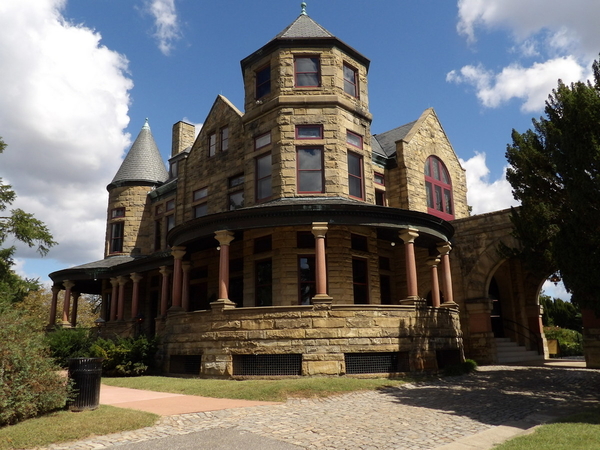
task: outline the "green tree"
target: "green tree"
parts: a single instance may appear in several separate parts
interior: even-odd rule
[[[577,82],[569,86],[560,81],[546,102],[545,116],[533,121],[533,128],[522,134],[512,130],[512,145],[508,146],[506,155],[510,166],[507,172],[507,178],[513,189],[513,196],[521,202],[521,207],[511,210],[515,236],[521,241],[522,248],[515,252],[532,268],[545,275],[555,272],[560,275],[568,291],[572,293],[572,302],[581,307],[593,309],[600,312],[599,294],[600,290],[600,266],[597,262],[600,257],[600,65],[596,60],[593,65],[594,82]]]
[[[5,246],[6,241],[11,238],[21,242],[31,247],[36,247],[39,254],[44,256],[55,243],[49,229],[31,214],[19,209],[6,210],[15,201],[16,195],[11,185],[4,184],[0,177],[0,300],[13,302],[20,301],[31,291],[40,287],[36,280],[24,279],[18,276],[12,269],[14,262],[15,245]],[[0,137],[0,154],[7,146]]]
[[[580,332],[582,331],[582,319],[581,314],[575,306],[571,302],[566,302],[559,298],[551,298],[550,296],[546,295],[542,292],[539,297],[540,305],[542,305],[544,311],[542,316],[543,326],[554,326],[566,329],[574,330]]]

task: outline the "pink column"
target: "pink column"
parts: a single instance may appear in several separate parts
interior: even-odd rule
[[[56,317],[58,297],[58,293],[59,293],[61,289],[59,286],[53,285],[51,289],[52,293],[51,307],[50,311],[49,324],[50,328],[56,324]]]
[[[400,231],[398,236],[403,240],[405,249],[406,270],[407,286],[407,299],[414,300],[418,299],[418,288],[416,264],[416,260],[414,246],[414,241],[419,235],[417,229],[408,228]]]
[[[312,222],[312,232],[315,238],[315,260],[316,266],[315,270],[316,282],[316,294],[311,301],[314,303],[332,302],[332,298],[327,294],[327,271],[326,260],[325,237],[328,230],[328,226],[327,222]]]
[[[124,320],[124,316],[125,286],[128,281],[127,277],[123,276],[118,276],[119,292],[118,297],[117,316],[117,320],[122,321]]]
[[[219,296],[218,300],[228,300],[229,276],[229,256],[230,244],[234,238],[233,232],[225,230],[220,230],[215,233],[215,237],[218,241],[220,245],[219,274]]]
[[[174,259],[173,277],[172,296],[172,304],[171,309],[177,310],[181,309],[182,299],[182,259],[185,254],[185,247],[173,247],[171,253]]]
[[[436,257],[430,257],[427,262],[431,269],[431,279],[432,287],[431,285],[432,299],[432,307],[440,307],[440,298],[439,283],[438,272],[437,267],[440,262],[440,259]]]
[[[71,319],[71,323],[72,327],[75,327],[77,323],[78,303],[79,298],[80,294],[79,292],[72,292],[72,296],[73,302],[72,306]]]
[[[182,275],[183,273],[182,282],[182,307],[184,311],[189,311],[189,274],[191,267],[191,263],[188,261],[184,261],[182,264]]]
[[[133,283],[132,294],[131,317],[134,321],[139,312],[139,283],[143,278],[140,274],[136,273],[130,273],[130,277]]]
[[[450,263],[449,254],[451,250],[451,246],[449,242],[445,242],[437,246],[437,249],[440,253],[440,257],[442,266],[443,276],[443,282],[444,302],[441,306],[452,306],[456,305],[453,299],[453,291],[451,271]]]
[[[63,327],[70,327],[69,318],[70,304],[71,290],[74,285],[74,283],[68,280],[63,281],[63,285],[65,289],[63,306],[62,323]]]
[[[169,276],[172,271],[166,266],[160,266],[160,272],[162,276],[161,296],[160,307],[160,315],[165,318],[167,314],[168,304],[169,282]]]
[[[110,282],[112,286],[111,300],[109,321],[115,321],[117,317],[117,313],[118,291],[118,278],[111,278]]]

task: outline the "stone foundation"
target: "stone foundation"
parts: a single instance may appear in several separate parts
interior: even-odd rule
[[[210,377],[230,377],[234,376],[233,355],[273,355],[302,354],[301,375],[346,375],[345,353],[402,353],[408,356],[409,372],[434,371],[438,369],[438,359],[449,351],[459,359],[463,359],[462,338],[457,312],[452,309],[393,305],[318,305],[313,306],[242,308],[214,308],[209,311],[168,314],[162,339],[165,359],[164,370],[171,373],[169,362],[174,355],[176,359],[187,355],[193,358],[201,357],[199,372],[192,374]]]

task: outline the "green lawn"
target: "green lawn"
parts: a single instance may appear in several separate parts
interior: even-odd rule
[[[102,382],[108,385],[114,386],[180,394],[222,398],[268,401],[284,401],[288,398],[299,398],[322,397],[354,391],[363,390],[371,390],[383,387],[399,385],[411,380],[405,379],[387,379],[381,378],[367,379],[340,377],[308,377],[289,379],[267,380],[245,380],[241,381],[206,379],[188,379],[154,376],[143,376],[128,378],[103,378]]]
[[[600,449],[600,408],[596,408],[561,420],[554,423],[541,426],[532,434],[516,438],[494,448],[494,450],[595,450]]]
[[[102,405],[94,411],[75,412],[65,411],[56,412],[42,417],[27,420],[12,426],[0,427],[0,450],[27,449],[38,447],[44,447],[54,443],[66,442],[84,439],[96,435],[103,435],[142,428],[153,425],[160,418],[156,414]]]

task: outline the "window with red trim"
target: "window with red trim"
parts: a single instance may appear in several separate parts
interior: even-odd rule
[[[320,60],[318,56],[304,56],[302,57],[296,57],[294,62],[295,64],[295,87],[320,87]]]
[[[111,224],[111,236],[110,253],[119,253],[123,251],[124,226],[124,222],[116,222]]]
[[[264,96],[271,92],[271,70],[270,65],[268,65],[260,69],[256,72],[256,99],[259,99]]]
[[[296,139],[323,139],[323,129],[322,125],[296,125]]]
[[[357,70],[353,68],[346,64],[343,65],[344,87],[344,91],[348,94],[354,97],[358,97],[358,75]]]
[[[427,201],[428,213],[446,220],[450,220],[454,219],[452,191],[452,186],[450,177],[448,171],[442,161],[438,158],[434,156],[430,156],[426,161],[424,170]]]
[[[349,195],[360,199],[364,199],[363,178],[363,160],[362,156],[352,152],[348,152],[348,175]]]
[[[256,197],[257,201],[266,200],[272,196],[272,158],[270,153],[256,158]]]
[[[319,147],[299,147],[297,150],[297,184],[299,193],[320,193],[324,192],[323,170],[323,149]]]

